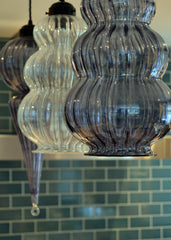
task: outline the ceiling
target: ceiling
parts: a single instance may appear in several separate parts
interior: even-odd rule
[[[1,0],[0,15],[0,37],[11,37],[17,33],[20,28],[28,22],[28,15],[29,0]],[[171,15],[170,11],[171,7],[171,0],[156,0],[157,7],[157,11],[156,16],[153,20],[151,27],[159,33],[160,33],[165,40],[167,44],[171,46]],[[45,13],[49,8],[56,0],[32,0],[32,18],[35,25],[37,21],[45,16]],[[67,0],[71,3],[77,8],[77,15],[80,16],[80,10],[79,12],[80,4],[81,0]]]

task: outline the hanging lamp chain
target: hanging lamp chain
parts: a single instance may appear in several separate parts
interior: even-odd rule
[[[29,25],[33,25],[32,20],[32,2],[33,1],[29,0]]]

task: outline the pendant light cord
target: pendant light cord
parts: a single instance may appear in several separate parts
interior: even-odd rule
[[[32,20],[32,2],[33,1],[29,0],[29,25],[33,25]]]

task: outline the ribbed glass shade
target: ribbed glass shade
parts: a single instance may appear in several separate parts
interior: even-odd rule
[[[17,92],[21,96],[11,98],[9,102],[9,106],[14,125],[19,139],[23,154],[29,185],[31,197],[32,207],[33,205],[32,211],[32,215],[37,216],[39,213],[38,203],[39,191],[41,172],[42,170],[43,154],[39,153],[33,153],[31,152],[37,148],[36,144],[32,142],[23,135],[18,125],[17,116],[18,109],[22,99],[29,91],[29,89],[25,82],[24,78],[23,69],[24,71],[24,66],[29,57],[38,50],[37,44],[34,40],[32,35],[32,31],[33,27],[32,22],[29,22],[29,24],[22,27],[20,31],[20,36],[7,42],[5,46],[1,49],[0,54],[0,73],[4,82],[13,90]]]
[[[23,73],[24,66],[29,57],[38,49],[37,45],[34,40],[32,36],[27,36],[25,37],[19,37],[11,40],[7,42],[5,46],[1,49],[0,54],[0,73],[4,81],[9,87],[15,91],[25,94],[29,91],[28,87],[25,82],[24,78]]]
[[[43,154],[39,153],[33,153],[31,152],[37,148],[36,144],[35,144],[27,139],[22,133],[18,125],[17,118],[17,114],[19,106],[22,100],[23,96],[19,96],[17,97],[13,97],[9,102],[9,106],[13,119],[14,125],[18,135],[24,157],[24,158],[29,185],[31,195],[31,199],[33,208],[33,215],[35,215],[39,213],[38,206],[39,191],[41,174],[42,170],[43,156]],[[36,214],[37,209],[38,211]]]
[[[83,21],[74,16],[64,15],[51,15],[53,16],[48,16],[38,22],[34,29],[34,37],[39,47],[39,51],[30,57],[25,66],[24,74],[26,82],[30,90],[29,94],[24,98],[20,106],[18,114],[18,119],[19,125],[22,131],[31,141],[35,142],[38,146],[37,152],[54,152],[63,151],[61,152],[70,151],[68,152],[82,151],[84,146],[73,137],[69,130],[68,130],[64,121],[64,105],[67,94],[73,84],[75,77],[71,63],[71,54],[73,45],[78,36],[86,30],[86,26]]]
[[[77,138],[88,145],[90,149],[87,155],[106,156],[143,156],[154,155],[151,151],[151,145],[163,137],[169,130],[169,125],[171,122],[171,91],[161,79],[166,70],[168,61],[168,49],[161,36],[150,28],[149,24],[155,13],[155,0],[143,0],[139,1],[135,0],[82,0],[82,15],[89,27],[86,33],[76,40],[73,52],[73,56],[74,68],[80,81],[70,91],[66,101],[65,110],[66,121],[70,129]]]

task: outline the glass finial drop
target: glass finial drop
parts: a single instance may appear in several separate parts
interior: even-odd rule
[[[31,212],[32,216],[38,216],[40,214],[40,210],[37,204],[33,204],[33,208],[32,206]]]

